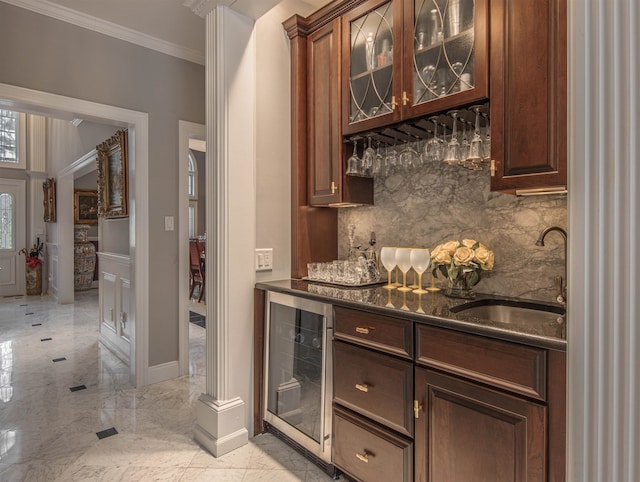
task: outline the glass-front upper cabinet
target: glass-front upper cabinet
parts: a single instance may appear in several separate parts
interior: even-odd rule
[[[343,132],[347,134],[370,129],[399,120],[402,113],[398,102],[401,90],[402,40],[402,2],[397,0],[377,1],[372,0],[361,5],[344,16],[343,21],[343,114],[345,121]]]
[[[488,0],[404,0],[405,29],[404,34],[404,50],[411,53],[411,58],[405,63],[403,71],[404,86],[403,93],[403,103],[404,117],[411,117],[456,107],[488,97]]]

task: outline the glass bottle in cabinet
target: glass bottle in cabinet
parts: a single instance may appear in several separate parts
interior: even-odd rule
[[[343,22],[344,61],[343,70],[349,74],[344,78],[343,103],[347,119],[344,132],[351,133],[368,129],[399,118],[400,112],[396,108],[396,96],[400,89],[398,78],[400,71],[395,58],[394,51],[399,52],[401,40],[401,29],[395,28],[394,21],[402,21],[401,2],[390,0],[385,2],[375,1],[367,2],[347,14]]]
[[[487,13],[487,0],[406,0],[404,5],[411,5],[411,11],[404,14],[412,20],[411,25],[405,25],[405,50],[413,52],[411,65],[404,66],[405,89],[406,95],[403,95],[403,107],[406,111],[405,116],[419,115],[457,106],[488,97],[487,44],[488,40]]]

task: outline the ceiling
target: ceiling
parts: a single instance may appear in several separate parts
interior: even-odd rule
[[[60,18],[81,18],[83,26],[91,25],[97,19],[104,20],[110,31],[114,25],[123,27],[127,30],[140,33],[150,41],[157,40],[170,46],[175,46],[176,52],[187,52],[187,59],[203,63],[205,47],[205,20],[193,12],[200,3],[206,3],[199,0],[1,0]],[[300,13],[314,11],[332,0],[212,0],[216,3],[228,4],[232,8],[254,17],[258,17],[263,14],[264,10],[279,3],[286,3],[295,8],[296,4],[300,4]]]

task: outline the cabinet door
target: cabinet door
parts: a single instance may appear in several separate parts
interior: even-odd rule
[[[442,111],[488,98],[488,0],[404,0],[403,92],[402,101],[403,117],[407,118]]]
[[[341,162],[343,147],[341,142],[339,92],[339,19],[308,36],[308,121],[309,125],[308,148],[309,204],[314,205],[321,205],[339,202],[340,198]]]
[[[490,71],[492,176],[490,189],[514,193],[520,190],[546,188],[565,188],[567,176],[566,169],[567,152],[566,89],[567,78],[566,69],[566,0],[491,0],[491,61]]]
[[[342,29],[343,75],[343,104],[344,134],[350,134],[368,130],[400,120],[401,112],[399,103],[401,90],[402,22],[402,0],[371,0],[356,8],[344,16]]]
[[[373,184],[372,179],[344,175],[343,162],[345,149],[342,141],[340,91],[340,17],[325,26],[309,34],[307,46],[308,72],[307,78],[308,126],[308,167],[309,205],[320,206],[347,204],[373,204]]]
[[[415,481],[446,482],[529,482],[546,480],[546,408],[542,406],[477,385],[430,371],[417,367],[415,376],[416,398],[422,407],[415,422]]]

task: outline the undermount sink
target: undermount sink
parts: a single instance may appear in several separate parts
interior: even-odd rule
[[[560,306],[546,305],[541,303],[501,299],[480,299],[449,308],[451,312],[468,315],[478,318],[484,319],[506,324],[521,323],[559,322],[565,314],[565,308]]]

